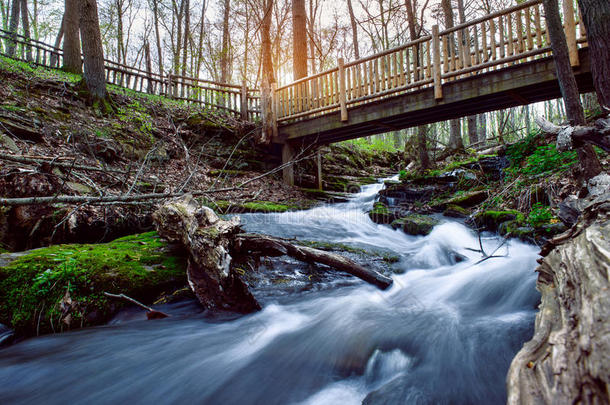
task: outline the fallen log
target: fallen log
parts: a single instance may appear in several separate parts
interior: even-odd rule
[[[309,247],[296,245],[285,240],[265,235],[257,234],[236,234],[234,241],[233,248],[243,254],[250,254],[254,253],[263,256],[279,256],[288,255],[298,260],[310,263],[320,263],[348,273],[380,288],[385,289],[392,285],[393,280],[373,270],[367,269],[355,262],[341,255]]]
[[[365,268],[351,260],[340,255],[308,247],[296,245],[285,240],[264,235],[240,233],[239,218],[235,216],[229,220],[220,219],[210,208],[198,205],[191,195],[165,203],[152,215],[159,235],[170,241],[180,243],[189,253],[187,271],[188,282],[201,304],[210,309],[223,309],[243,313],[247,313],[260,309],[260,305],[248,289],[247,284],[233,265],[233,257],[242,256],[277,256],[288,255],[301,261],[324,264],[353,275],[382,289],[388,288],[392,283],[392,279]]]
[[[607,152],[610,152],[610,119],[598,119],[593,127],[585,126],[558,126],[541,117],[536,117],[535,121],[540,128],[546,133],[557,136],[557,150],[564,151],[574,148],[580,147],[587,143],[597,146]]]

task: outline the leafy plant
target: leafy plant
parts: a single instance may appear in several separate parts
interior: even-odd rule
[[[534,227],[538,227],[551,221],[553,217],[552,211],[549,207],[545,206],[541,203],[537,203],[533,205],[533,206],[529,214],[527,219],[529,224]]]

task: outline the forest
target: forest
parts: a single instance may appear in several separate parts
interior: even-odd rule
[[[0,403],[195,402],[209,404],[455,404],[608,403],[610,378],[610,219],[610,2],[599,0],[0,0]]]

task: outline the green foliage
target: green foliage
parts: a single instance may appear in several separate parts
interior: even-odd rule
[[[526,174],[533,175],[542,174],[548,172],[558,172],[569,168],[575,164],[578,159],[576,151],[558,152],[554,144],[547,145],[538,147],[526,160],[526,164],[521,171]]]
[[[533,205],[533,206],[528,216],[527,220],[530,225],[534,227],[539,227],[544,224],[548,223],[553,217],[552,212],[550,208],[545,206],[541,203],[537,203]]]
[[[9,73],[26,74],[44,80],[55,80],[73,83],[77,83],[82,80],[82,76],[75,74],[65,72],[60,70],[47,68],[25,62],[12,59],[4,56],[0,56],[0,71],[8,72]]]
[[[137,99],[130,104],[124,107],[119,107],[116,114],[120,121],[134,124],[141,133],[153,136],[152,135],[153,125],[152,126],[153,119],[142,104]]]
[[[355,140],[344,141],[345,144],[355,145],[354,146],[359,149],[371,152],[396,152],[397,150],[395,147],[393,142],[387,139],[379,138],[381,137],[371,136],[373,137],[353,139]]]
[[[141,301],[153,301],[165,288],[182,286],[185,282],[185,260],[166,253],[166,244],[153,232],[118,239],[110,243],[86,245],[77,244],[59,245],[38,249],[19,257],[0,269],[0,322],[12,326],[19,334],[32,335],[38,330],[44,334],[62,327],[60,302],[68,289],[74,306],[70,317],[82,326],[92,325],[107,320],[122,302],[109,302],[102,292],[124,293]]]
[[[512,166],[519,166],[526,157],[530,155],[535,151],[537,146],[542,142],[543,138],[539,132],[532,132],[520,141],[513,144],[507,146],[506,153],[507,156],[511,162]]]

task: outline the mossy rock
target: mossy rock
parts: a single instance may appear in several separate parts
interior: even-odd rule
[[[299,209],[299,206],[292,204],[284,204],[267,201],[235,202],[220,200],[214,201],[214,202],[202,200],[202,204],[203,204],[211,208],[220,214],[239,213],[280,213]]]
[[[455,205],[464,208],[470,208],[475,206],[485,201],[488,197],[488,191],[482,190],[464,193],[459,195],[445,200],[435,204],[432,208],[439,211],[443,211],[450,205]]]
[[[406,233],[412,235],[427,235],[431,232],[434,227],[440,223],[440,221],[432,217],[424,215],[418,214],[411,214],[393,221],[391,224],[392,228],[397,229],[402,229]]]
[[[14,328],[18,336],[29,336],[106,323],[126,302],[108,299],[103,292],[127,295],[144,303],[152,303],[161,293],[186,285],[186,259],[171,252],[167,244],[154,232],[121,238],[106,244],[72,244],[51,246],[17,254],[0,255],[0,322]],[[68,289],[72,305],[61,305]]]
[[[388,209],[388,206],[381,202],[376,202],[372,210],[368,212],[370,219],[374,222],[378,224],[390,224],[397,219],[396,211]]]
[[[470,211],[457,205],[448,205],[444,212],[443,213],[444,216],[456,218],[465,218],[469,216],[470,215]]]
[[[497,231],[501,224],[508,221],[512,221],[516,220],[516,223],[519,224],[523,223],[524,219],[524,215],[519,211],[515,210],[511,210],[499,211],[490,210],[481,212],[475,215],[474,220],[476,226],[480,228],[484,228],[493,231]]]
[[[308,197],[319,201],[323,201],[329,203],[337,203],[348,202],[349,200],[345,194],[320,190],[316,189],[306,188],[299,189]]]

